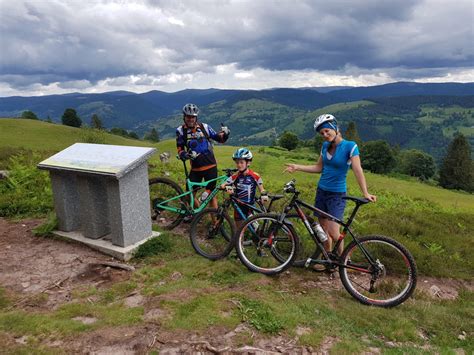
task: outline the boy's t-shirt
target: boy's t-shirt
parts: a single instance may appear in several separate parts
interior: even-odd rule
[[[263,184],[262,177],[261,179],[260,175],[249,169],[247,169],[246,173],[237,172],[226,180],[228,184],[233,184],[236,188],[236,193],[239,199],[246,203],[253,204],[255,200],[256,191],[258,186]]]

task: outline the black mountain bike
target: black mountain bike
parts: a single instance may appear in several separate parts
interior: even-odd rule
[[[281,272],[292,265],[298,252],[299,238],[291,222],[286,217],[293,208],[297,213],[320,252],[321,258],[308,258],[305,262],[306,267],[316,264],[322,264],[330,271],[339,268],[339,275],[346,290],[361,303],[382,307],[392,307],[400,304],[409,298],[415,290],[417,279],[417,270],[415,260],[411,254],[403,245],[391,238],[379,235],[374,235],[359,237],[354,233],[350,227],[359,208],[370,200],[349,196],[343,198],[355,202],[355,207],[347,221],[345,222],[299,199],[299,192],[296,188],[294,179],[285,185],[284,191],[293,195],[289,203],[281,214],[265,213],[253,216],[247,220],[236,234],[236,250],[241,261],[249,270],[269,275]],[[332,251],[327,252],[319,238],[309,223],[308,218],[303,211],[302,206],[343,226],[343,230]],[[354,239],[349,243],[340,257],[337,252],[338,247],[348,233]],[[260,226],[255,232],[255,225]]]
[[[232,206],[236,212],[240,215],[243,221],[249,217],[243,213],[241,207],[245,206],[253,213],[261,213],[270,211],[274,201],[276,201],[284,197],[283,195],[268,195],[270,201],[268,208],[262,203],[260,199],[256,199],[256,203],[253,205],[240,200],[234,193],[227,198],[223,202],[217,209],[213,208],[208,208],[196,214],[192,222],[190,230],[190,239],[193,247],[197,253],[211,260],[217,260],[226,257],[230,253],[234,246],[234,242],[235,224],[233,218],[229,216],[228,210]]]

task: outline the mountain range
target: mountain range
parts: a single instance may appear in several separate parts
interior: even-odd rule
[[[230,104],[253,99],[273,102],[282,105],[297,109],[312,110],[332,104],[342,102],[349,102],[371,98],[401,96],[424,95],[447,95],[451,96],[466,95],[474,95],[474,83],[428,83],[399,82],[389,84],[366,87],[331,87],[309,88],[283,88],[260,90],[189,89],[171,93],[156,90],[144,93],[136,93],[125,91],[118,91],[94,94],[80,93],[27,97],[20,96],[0,97],[0,117],[19,117],[24,110],[30,110],[36,113],[42,119],[49,117],[54,121],[59,122],[65,108],[74,108],[86,123],[90,123],[90,118],[94,113],[99,115],[105,127],[109,128],[117,126],[127,129],[135,129],[145,121],[155,121],[163,117],[180,112],[181,107],[186,103],[191,102],[203,107],[223,100]]]
[[[65,108],[75,108],[84,123],[89,124],[92,115],[97,114],[106,128],[119,127],[137,132],[140,136],[155,127],[162,138],[173,137],[177,126],[182,123],[181,107],[190,101],[201,108],[201,118],[217,130],[222,122],[232,128],[231,144],[271,144],[285,129],[293,132],[303,139],[313,138],[312,124],[315,116],[327,112],[336,114],[344,130],[350,120],[356,122],[362,140],[383,139],[402,148],[419,148],[432,154],[438,159],[443,155],[449,141],[456,132],[464,132],[474,147],[474,83],[429,83],[399,82],[389,84],[366,87],[339,87],[281,88],[258,90],[191,89],[170,93],[155,90],[143,93],[116,91],[96,94],[78,93],[30,97],[0,97],[0,117],[19,117],[24,110],[32,110],[42,119],[51,118],[53,122],[59,122]]]

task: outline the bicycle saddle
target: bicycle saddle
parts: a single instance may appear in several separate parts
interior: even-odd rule
[[[346,200],[351,200],[358,204],[362,205],[371,202],[367,199],[365,198],[360,198],[352,196],[343,196],[342,198]]]

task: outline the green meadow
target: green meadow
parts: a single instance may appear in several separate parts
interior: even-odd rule
[[[303,269],[293,269],[287,274],[269,277],[248,272],[233,255],[225,260],[211,262],[195,254],[186,235],[175,232],[164,232],[158,241],[142,250],[140,257],[133,261],[137,269],[128,280],[119,282],[107,288],[81,287],[73,292],[72,299],[53,310],[26,311],[20,307],[11,307],[19,296],[9,293],[0,286],[0,343],[9,336],[27,336],[27,344],[8,345],[7,351],[14,353],[67,353],[67,349],[50,348],[51,339],[68,340],[91,332],[122,326],[148,325],[144,317],[151,303],[166,314],[159,321],[160,327],[166,332],[192,332],[203,336],[211,329],[225,329],[229,331],[244,322],[260,339],[279,335],[297,339],[297,344],[317,348],[329,337],[335,339],[330,352],[335,354],[377,351],[390,354],[419,353],[456,353],[456,349],[469,353],[474,352],[473,334],[474,294],[466,288],[459,288],[456,300],[435,299],[419,287],[412,299],[393,309],[381,309],[360,305],[343,290],[325,287],[327,276]],[[452,279],[472,285],[474,266],[472,255],[474,248],[474,195],[461,192],[447,190],[408,178],[398,178],[366,173],[369,191],[377,196],[378,202],[362,207],[353,226],[358,234],[381,234],[391,236],[405,245],[414,254],[421,280],[432,277],[439,285]],[[171,152],[170,163],[161,163],[157,153],[150,161],[149,176],[153,177],[166,174],[184,185],[182,163],[175,159],[175,141],[167,140],[155,144],[120,137],[87,129],[79,129],[30,120],[0,119],[0,169],[11,169],[13,183],[0,182],[0,213],[10,218],[45,217],[52,209],[48,175],[34,168],[40,160],[76,142],[146,146],[155,146],[159,152]],[[286,163],[313,164],[318,156],[307,147],[290,152],[275,147],[250,147],[254,154],[252,169],[262,175],[266,189],[272,193],[282,193],[283,184],[294,178],[304,200],[312,202],[319,176],[301,173],[291,174],[283,172]],[[215,151],[220,168],[233,167],[232,153],[237,147],[216,144]],[[138,292],[148,300],[143,307],[124,308],[123,301],[130,292]],[[348,183],[350,195],[361,196],[353,173],[349,172]],[[79,316],[93,316],[99,320],[88,326],[71,319]],[[241,344],[252,344],[251,334],[242,334]],[[94,304],[87,300],[93,296],[98,300]],[[345,213],[352,209],[349,202]]]

